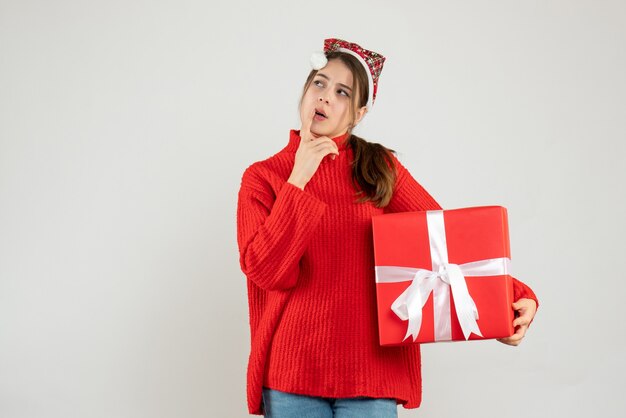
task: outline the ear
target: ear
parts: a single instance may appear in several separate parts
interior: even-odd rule
[[[360,122],[367,112],[367,108],[368,107],[364,106],[357,111],[355,125],[356,125]]]

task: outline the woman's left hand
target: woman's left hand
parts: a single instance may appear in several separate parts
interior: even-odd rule
[[[515,331],[514,335],[504,338],[498,338],[497,341],[506,344],[516,346],[520,344],[525,335],[530,323],[534,317],[537,309],[537,303],[532,299],[526,298],[522,298],[512,304],[514,310],[519,313],[518,317],[514,319],[513,324]]]

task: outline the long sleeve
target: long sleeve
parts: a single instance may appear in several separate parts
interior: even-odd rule
[[[396,163],[397,175],[396,184],[392,198],[389,204],[383,211],[387,213],[426,210],[441,210],[442,208],[437,202],[413,177],[403,164],[392,154]],[[532,289],[524,283],[513,277],[514,299],[516,301],[522,298],[526,298],[533,299],[539,307],[538,299]]]
[[[249,167],[242,176],[242,182],[238,197],[237,218],[237,239],[239,248],[241,269],[250,280],[264,290],[286,290],[296,285],[299,272],[299,262],[306,248],[308,240],[324,214],[327,204],[309,193],[288,182],[284,182],[276,194],[275,200],[271,190],[266,188],[261,178]]]

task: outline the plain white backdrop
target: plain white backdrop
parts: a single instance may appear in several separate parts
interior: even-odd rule
[[[624,285],[626,91],[626,5],[621,1],[288,1],[61,1],[0,0],[0,416],[9,418],[70,417],[247,417],[245,378],[249,347],[248,312],[245,277],[239,269],[236,239],[236,201],[242,173],[251,163],[268,157],[287,145],[289,129],[300,129],[297,104],[313,50],[321,50],[325,37],[344,38],[387,56],[375,105],[355,133],[396,150],[412,175],[446,208],[497,204],[508,208],[514,275],[534,288],[542,304],[523,344],[515,348],[493,341],[423,345],[423,404],[418,410],[399,409],[400,417],[483,417],[624,416]]]

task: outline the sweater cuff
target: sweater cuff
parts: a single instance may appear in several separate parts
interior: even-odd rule
[[[282,200],[293,201],[294,209],[303,208],[313,208],[315,212],[311,213],[311,217],[318,220],[324,212],[327,206],[325,202],[316,197],[312,194],[287,181],[285,182],[278,192],[276,202],[280,201],[282,195]]]

